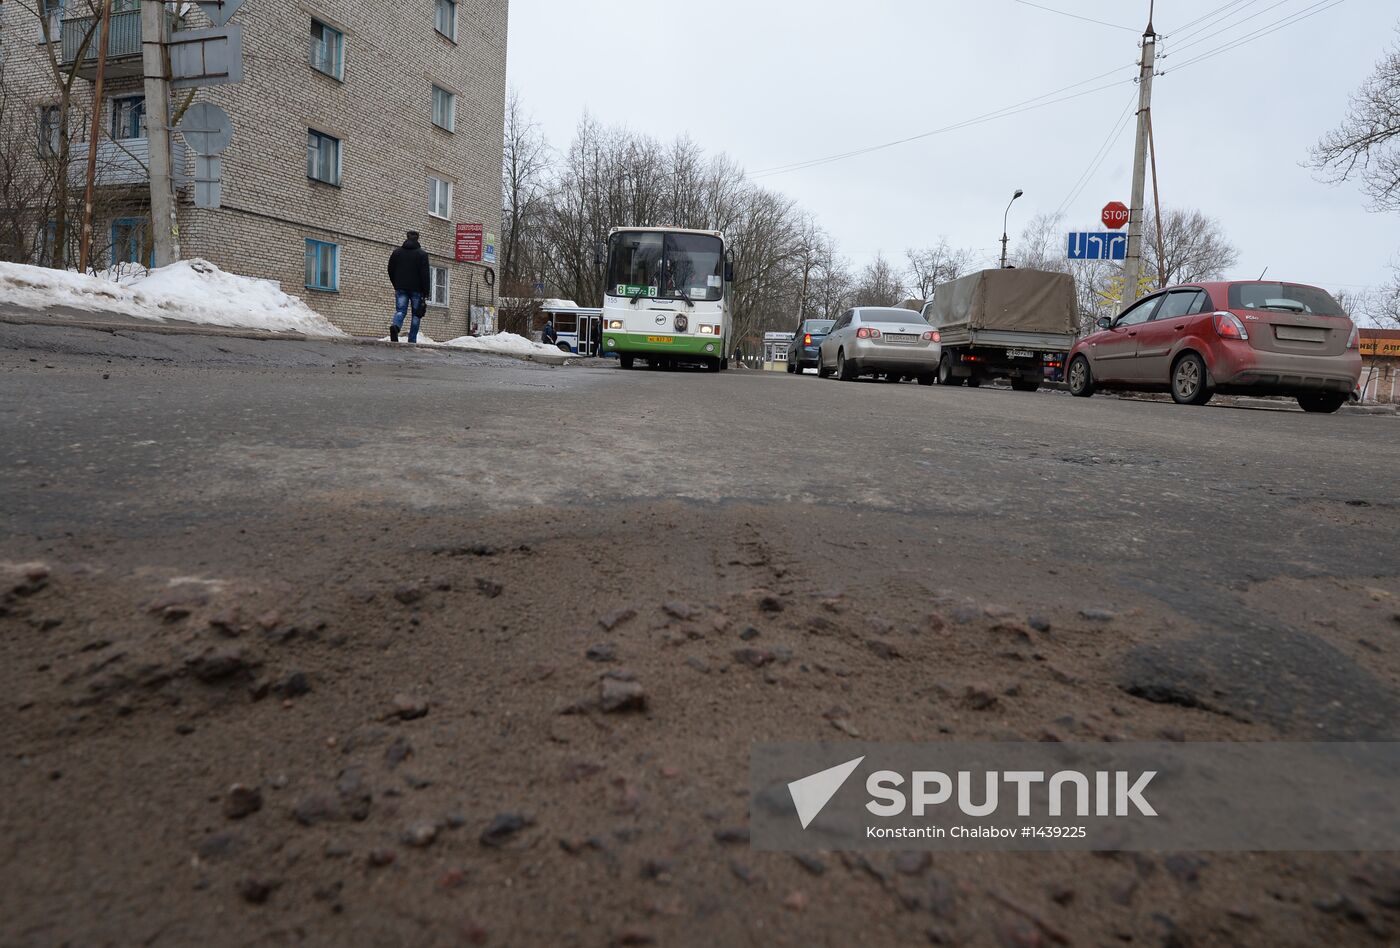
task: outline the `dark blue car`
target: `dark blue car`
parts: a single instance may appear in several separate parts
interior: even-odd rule
[[[788,373],[798,373],[805,369],[818,367],[819,348],[834,324],[834,320],[818,319],[808,319],[799,326],[789,350],[787,368]]]

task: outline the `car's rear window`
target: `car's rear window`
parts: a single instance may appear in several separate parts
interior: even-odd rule
[[[809,320],[805,325],[804,332],[813,333],[828,333],[834,323],[834,320]]]
[[[1346,314],[1341,305],[1327,292],[1313,287],[1291,284],[1260,282],[1232,284],[1229,288],[1229,308],[1286,312],[1290,311],[1316,315],[1342,316]]]
[[[929,325],[922,315],[911,310],[891,309],[879,309],[861,311],[861,322],[867,324]]]

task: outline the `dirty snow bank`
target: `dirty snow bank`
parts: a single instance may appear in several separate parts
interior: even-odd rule
[[[534,342],[516,334],[503,332],[487,336],[463,336],[448,341],[443,345],[464,349],[489,353],[499,353],[512,355],[545,356],[556,358],[566,358],[570,356],[556,347]]]
[[[192,259],[151,271],[132,271],[98,276],[11,263],[0,262],[0,302],[61,316],[70,314],[51,312],[56,307],[83,312],[116,314],[161,322],[170,319],[199,324],[323,336],[345,335],[298,297],[284,293],[275,282],[228,274],[204,260]]]

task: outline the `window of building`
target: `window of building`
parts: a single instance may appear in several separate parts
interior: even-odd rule
[[[457,5],[456,0],[436,0],[435,26],[437,31],[455,42],[457,27]]]
[[[450,302],[450,271],[447,266],[431,265],[430,270],[430,293],[427,301],[429,305],[440,307],[447,307]]]
[[[320,21],[312,19],[310,31],[310,64],[317,70],[338,80],[343,80],[344,52],[344,34]]]
[[[59,41],[61,37],[61,26],[66,0],[39,0],[40,13],[43,20],[40,27],[41,31],[40,39],[43,39],[44,24],[47,23],[47,36],[50,41]]]
[[[145,218],[120,218],[113,221],[111,228],[111,266],[116,267],[123,264],[137,264],[143,266],[154,266],[154,249],[149,238],[149,230]]]
[[[115,141],[146,138],[145,96],[114,97],[111,101],[111,136]]]
[[[337,244],[311,239],[306,239],[306,267],[305,284],[308,289],[330,292],[338,292],[339,248]]]
[[[432,99],[433,123],[450,132],[454,130],[455,118],[455,94],[434,85],[432,89]]]
[[[45,154],[52,154],[58,151],[61,128],[60,124],[61,110],[59,106],[43,106],[39,108],[38,119],[38,144],[41,152]]]
[[[308,130],[307,176],[312,179],[337,186],[341,184],[342,160],[341,140],[314,130]]]
[[[429,214],[440,218],[450,219],[452,212],[453,186],[452,182],[430,175],[429,180],[430,197],[429,204]]]

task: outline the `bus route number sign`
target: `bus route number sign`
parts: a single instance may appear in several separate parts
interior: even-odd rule
[[[644,297],[655,298],[658,294],[658,289],[654,286],[631,285],[619,284],[616,288],[616,295],[627,297]]]

